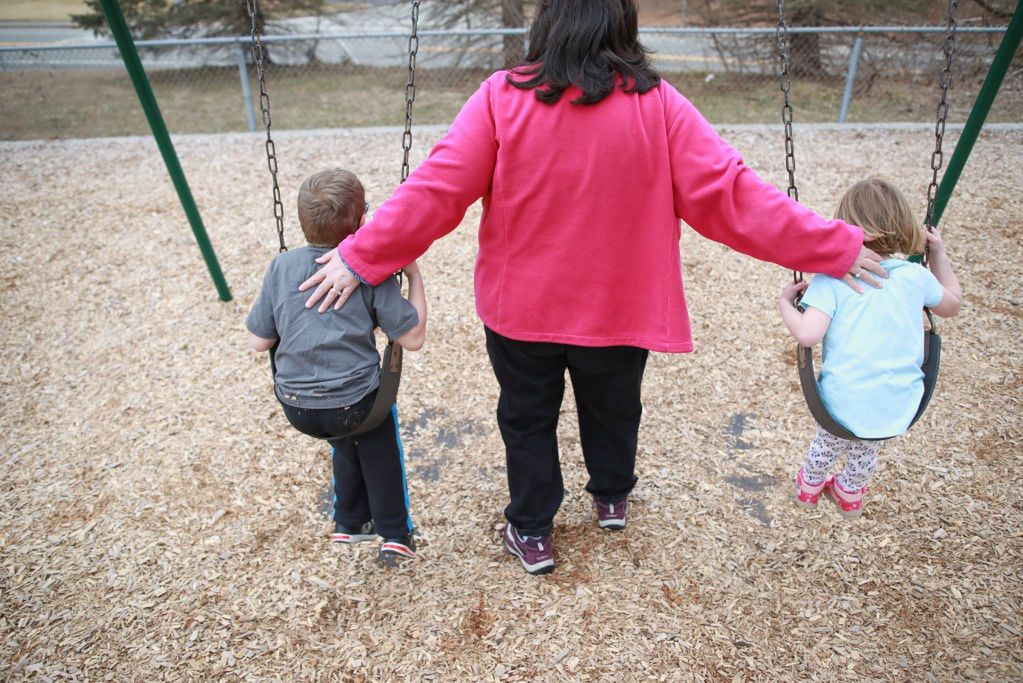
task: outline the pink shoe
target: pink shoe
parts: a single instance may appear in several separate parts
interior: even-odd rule
[[[794,492],[796,506],[812,509],[816,507],[822,492],[826,487],[827,479],[823,482],[814,485],[806,482],[803,476],[802,467],[797,473]]]
[[[864,487],[857,491],[848,491],[842,487],[834,476],[829,476],[825,482],[824,494],[836,504],[840,515],[848,519],[861,517],[863,511],[862,509],[863,499],[868,487]]]

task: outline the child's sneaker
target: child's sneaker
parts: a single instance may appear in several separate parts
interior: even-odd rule
[[[628,497],[616,503],[604,502],[595,497],[594,502],[597,514],[599,527],[604,529],[616,531],[625,529],[626,524],[626,517],[629,503]]]
[[[330,538],[331,542],[346,543],[355,543],[374,540],[377,535],[372,520],[358,527],[349,527],[335,522],[335,529]]]
[[[827,478],[818,484],[810,484],[805,481],[802,468],[801,467],[796,476],[794,493],[796,506],[811,509],[816,508],[818,502],[822,493],[826,487],[828,480]]]
[[[378,552],[378,562],[383,565],[389,567],[397,567],[407,561],[416,559],[416,546],[415,541],[412,535],[408,534],[400,537],[389,538],[385,538]]]
[[[521,536],[510,523],[507,523],[504,530],[504,544],[508,553],[518,558],[526,572],[533,575],[547,574],[554,570],[554,564],[553,553],[550,535],[538,536]]]
[[[856,518],[861,516],[863,511],[862,506],[864,495],[867,490],[867,486],[857,491],[848,491],[842,487],[834,476],[829,476],[825,483],[824,494],[837,505],[839,514],[845,518]]]

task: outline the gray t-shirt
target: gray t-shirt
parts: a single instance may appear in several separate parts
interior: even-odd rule
[[[333,408],[356,403],[379,385],[380,359],[373,330],[378,325],[391,341],[402,336],[418,324],[418,315],[411,303],[403,299],[396,279],[392,277],[375,287],[363,285],[339,311],[329,310],[322,314],[304,305],[311,292],[299,292],[297,287],[320,267],[313,261],[332,248],[307,246],[278,254],[269,266],[260,292],[246,321],[248,330],[261,338],[281,339],[275,355],[276,370],[275,391],[280,401],[297,407],[316,408]]]

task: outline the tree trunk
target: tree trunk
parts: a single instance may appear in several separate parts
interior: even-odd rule
[[[524,9],[524,0],[502,0],[502,26],[508,28],[522,28],[525,22]],[[524,40],[522,36],[516,35],[506,35],[503,39],[503,59],[505,68],[510,68],[519,64],[524,54]]]
[[[795,33],[790,36],[791,65],[794,75],[802,77],[819,77],[824,75],[824,65],[822,59],[822,47],[821,34],[813,33],[809,34]],[[819,26],[827,23],[823,10],[813,5],[797,5],[791,15],[790,26]]]

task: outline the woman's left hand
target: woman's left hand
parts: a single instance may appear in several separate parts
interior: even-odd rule
[[[868,273],[876,274],[880,279],[888,279],[888,272],[879,264],[882,260],[881,256],[866,246],[862,246],[859,255],[849,270],[841,279],[855,291],[860,294],[864,290],[856,283],[857,278],[867,284],[877,288],[883,288],[882,282]]]
[[[317,263],[325,265],[300,285],[299,291],[305,291],[315,287],[314,291],[305,304],[306,308],[312,308],[322,297],[323,301],[318,308],[318,313],[323,313],[333,305],[334,310],[339,310],[355,290],[360,286],[360,282],[344,263],[336,248],[315,259]]]

